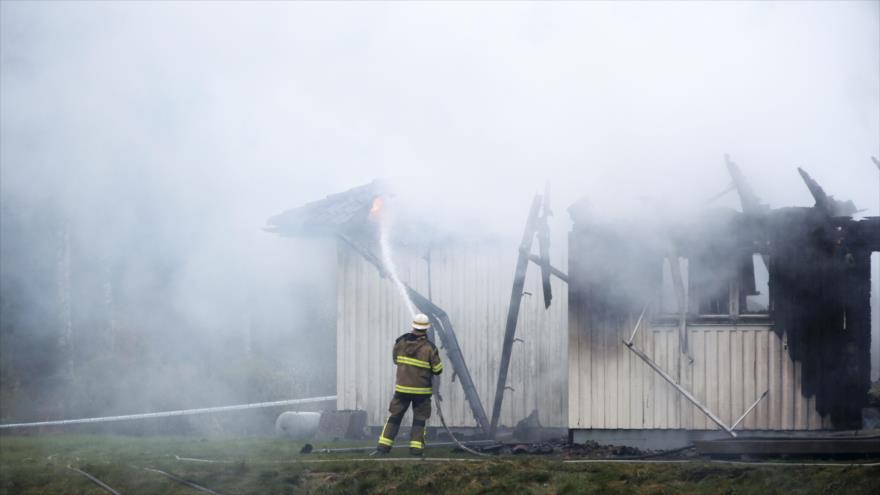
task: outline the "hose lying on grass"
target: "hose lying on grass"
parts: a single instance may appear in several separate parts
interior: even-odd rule
[[[75,468],[68,464],[67,468],[80,474],[84,476],[94,483],[108,492],[114,495],[121,495],[120,493],[108,485],[92,475],[80,469]]]
[[[426,444],[426,447],[442,447],[454,445],[467,452],[476,455],[489,457],[490,455],[470,448],[456,438],[446,423],[443,415],[440,396],[437,394],[435,403],[437,412],[442,425],[453,442],[449,443],[442,443]],[[328,449],[314,449],[312,445],[307,443],[299,452],[304,454],[315,453],[347,453],[373,451],[376,447],[361,447]],[[483,440],[479,441],[466,442],[472,445],[480,444],[483,445],[492,445],[498,443],[493,440]],[[402,448],[406,446],[394,446],[391,448]]]
[[[301,454],[312,454],[310,453],[323,454],[351,453],[375,451],[376,446],[335,448],[316,448],[307,442],[300,451]],[[424,448],[438,448],[458,446],[456,442],[433,442],[435,443],[426,444]],[[474,446],[485,445],[495,445],[497,442],[490,440],[465,441],[464,444]],[[402,449],[409,448],[408,445],[393,445],[391,449]]]
[[[435,403],[437,412],[443,426],[450,437],[458,447],[465,451],[475,455],[489,457],[490,455],[485,453],[479,452],[475,450],[469,448],[459,441],[454,435],[450,429],[447,425],[444,418],[441,406],[441,400],[438,393],[437,399]]]
[[[149,468],[144,468],[144,470],[161,474],[177,482],[185,485],[200,491],[214,495],[223,495],[219,493],[210,489],[197,484],[178,477],[169,473],[157,469]]]

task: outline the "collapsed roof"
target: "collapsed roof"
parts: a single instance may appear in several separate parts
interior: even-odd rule
[[[329,195],[323,199],[311,202],[297,208],[289,209],[268,219],[265,230],[289,237],[344,234],[354,236],[369,228],[370,224],[367,220],[374,201],[378,197],[389,194],[388,188],[377,179],[367,184],[355,187],[346,191]]]

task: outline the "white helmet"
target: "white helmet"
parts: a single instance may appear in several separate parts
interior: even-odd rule
[[[417,314],[413,319],[412,324],[412,328],[418,330],[425,330],[431,327],[430,319],[424,314]]]

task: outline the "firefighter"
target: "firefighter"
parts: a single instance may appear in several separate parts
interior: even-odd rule
[[[404,415],[412,404],[413,418],[410,440],[410,454],[420,457],[423,453],[425,437],[425,425],[431,413],[432,377],[442,373],[443,367],[437,348],[427,337],[427,331],[431,326],[428,317],[423,314],[418,314],[413,319],[411,332],[402,335],[396,339],[393,349],[393,360],[397,367],[395,391],[389,407],[390,415],[384,426],[379,438],[376,454],[385,454],[390,451]]]

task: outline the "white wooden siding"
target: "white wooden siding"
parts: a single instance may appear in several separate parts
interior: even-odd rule
[[[394,384],[394,367],[391,357],[392,345],[397,336],[409,330],[410,317],[391,281],[380,277],[374,267],[345,245],[339,245],[337,285],[337,408],[342,409],[360,409],[368,412],[368,425],[376,426],[384,423]],[[431,293],[433,302],[446,311],[454,328],[487,415],[491,414],[518,245],[496,243],[449,244],[431,252]],[[562,427],[566,426],[567,396],[567,286],[553,276],[553,302],[548,311],[544,308],[538,266],[530,263],[524,291],[532,294],[523,297],[516,336],[525,342],[515,342],[506,383],[515,390],[506,390],[500,420],[501,425],[512,426],[537,408],[542,425]],[[441,348],[441,355],[446,364],[441,387],[444,415],[451,426],[476,426],[458,380],[451,382],[453,369]],[[427,261],[400,248],[394,255],[400,278],[424,295],[428,296]],[[554,245],[552,264],[565,272],[567,264],[567,254]]]
[[[732,424],[765,389],[770,393],[737,429],[751,430],[813,430],[830,428],[830,420],[819,416],[815,409],[815,397],[807,398],[802,395],[800,364],[792,362],[784,341],[767,325],[711,326],[689,326],[688,333],[692,365],[681,355],[677,327],[652,327],[646,320],[639,331],[634,343],[673,377],[679,377],[680,383],[728,425]],[[717,429],[716,425],[621,343],[621,338],[628,338],[635,320],[617,328],[591,329],[573,310],[569,336],[569,428],[625,429]]]

